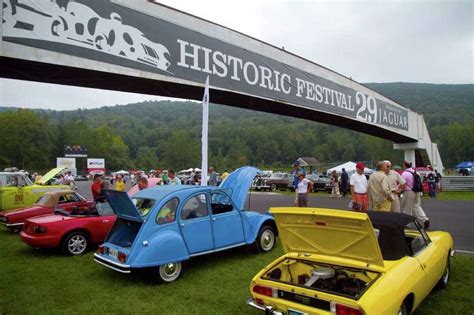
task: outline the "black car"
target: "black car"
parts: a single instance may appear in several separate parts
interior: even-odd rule
[[[331,181],[329,176],[325,175],[311,174],[307,174],[306,178],[313,182],[313,192],[324,191],[328,192],[330,193],[332,189],[331,185]]]

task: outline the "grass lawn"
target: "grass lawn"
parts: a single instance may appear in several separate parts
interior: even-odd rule
[[[449,191],[447,192],[442,192],[438,194],[437,194],[436,198],[439,200],[457,200],[470,201],[474,201],[474,192],[472,191]],[[428,194],[426,196],[429,198]]]
[[[120,314],[138,313],[169,314],[263,314],[246,306],[246,301],[249,296],[249,281],[264,266],[283,253],[279,243],[275,250],[267,254],[255,254],[243,248],[193,259],[183,266],[183,274],[176,282],[166,285],[153,285],[145,274],[129,275],[121,274],[93,262],[93,251],[79,257],[66,257],[56,252],[35,250],[22,243],[17,234],[10,233],[0,226],[0,314],[48,314],[53,313],[70,314],[74,313],[89,314],[111,313]],[[450,286],[445,290],[434,290],[414,314],[471,314],[474,307],[472,287],[474,280],[474,257],[466,257],[456,256],[452,261],[452,276]]]

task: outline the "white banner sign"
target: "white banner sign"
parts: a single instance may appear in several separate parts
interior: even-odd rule
[[[56,167],[64,167],[70,170],[76,169],[76,160],[77,159],[73,158],[57,157],[57,163]]]
[[[90,169],[97,169],[95,168],[101,169],[105,169],[105,159],[98,159],[88,158],[87,161],[87,168]]]

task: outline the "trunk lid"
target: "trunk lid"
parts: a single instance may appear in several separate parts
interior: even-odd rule
[[[247,198],[248,192],[256,175],[260,170],[254,167],[249,166],[245,166],[238,169],[228,175],[225,179],[219,186],[219,188],[224,189],[230,190],[232,200],[239,209],[243,209],[245,202]]]
[[[365,264],[369,270],[379,271],[385,269],[384,263],[378,241],[370,220],[366,213],[353,212],[340,210],[313,208],[298,208],[285,207],[281,208],[270,208],[270,213],[274,215],[279,233],[285,252],[290,253],[305,253],[321,255],[350,260]]]
[[[143,222],[142,217],[135,205],[126,192],[111,190],[106,190],[105,193],[108,201],[112,209],[117,216],[124,219],[139,222]]]

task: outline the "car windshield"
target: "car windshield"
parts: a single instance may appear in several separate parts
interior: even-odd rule
[[[279,179],[283,178],[284,174],[282,173],[275,173],[271,175],[270,179]]]
[[[132,198],[132,201],[136,207],[142,217],[143,217],[147,216],[151,209],[154,205],[156,201],[154,199],[142,198]]]
[[[32,185],[31,181],[29,179],[26,175],[19,173],[21,174],[0,174],[0,187],[12,187],[25,186]]]

